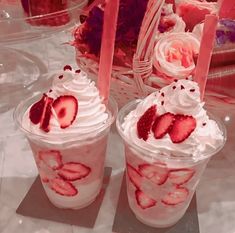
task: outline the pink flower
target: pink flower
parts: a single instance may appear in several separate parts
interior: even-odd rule
[[[173,78],[185,78],[192,74],[195,68],[194,57],[199,52],[200,44],[199,40],[191,33],[186,33],[182,32],[180,33],[170,33],[165,35],[156,43],[154,51],[154,65],[158,72],[164,76],[167,76]]]
[[[218,7],[217,2],[208,2],[204,0],[175,0],[176,6],[176,13],[181,17],[182,17],[186,24],[186,29],[192,30],[196,24],[198,24],[202,22],[205,18],[205,14],[210,14],[217,13],[218,9]]]
[[[180,32],[185,32],[186,25],[182,18],[180,17],[176,14],[169,14],[171,15],[162,16],[159,23],[157,36],[156,39],[157,39],[163,35],[167,34],[165,33]]]

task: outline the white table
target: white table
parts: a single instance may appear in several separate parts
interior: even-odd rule
[[[26,140],[21,133],[15,126],[12,117],[13,109],[0,113],[0,214],[0,233],[13,233],[17,232],[28,233],[78,233],[97,232],[104,233],[112,232],[112,226],[120,188],[124,166],[124,155],[123,146],[114,126],[110,134],[106,163],[106,165],[113,167],[112,176],[103,201],[94,229],[90,229],[84,228],[21,216],[14,212],[26,194],[37,175],[37,171],[31,151]],[[222,152],[212,158],[205,172],[197,190],[197,199],[200,233],[235,233],[235,227],[235,132],[235,111],[229,110],[230,121],[224,111],[219,111],[220,116],[226,119],[226,123],[228,130],[228,141]],[[67,48],[61,49],[60,42],[64,42],[62,35],[51,38],[47,43],[47,65],[51,69],[62,67],[65,63],[70,64],[74,63],[74,52],[72,48]],[[31,50],[36,52],[36,48],[32,45]]]

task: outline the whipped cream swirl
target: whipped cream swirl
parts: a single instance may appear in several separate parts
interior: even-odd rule
[[[170,156],[183,156],[194,157],[196,158],[213,151],[220,146],[223,141],[223,135],[216,122],[208,117],[206,110],[203,108],[204,104],[200,99],[200,95],[199,88],[197,83],[189,80],[182,80],[184,79],[173,82],[159,91],[151,94],[139,103],[136,108],[127,115],[122,126],[123,127],[124,135],[129,139],[130,143],[137,145],[143,149]],[[157,105],[157,114],[161,115],[167,112],[176,114],[191,115],[196,119],[196,128],[187,139],[180,143],[173,143],[169,135],[167,133],[162,139],[155,139],[153,132],[151,131],[147,140],[146,141],[139,139],[137,131],[137,122],[147,109],[154,105]]]
[[[78,103],[78,111],[76,117],[74,121],[69,127],[62,129],[57,119],[55,112],[52,107],[52,115],[50,121],[50,132],[45,132],[41,130],[39,124],[36,125],[31,122],[29,118],[29,112],[31,105],[26,112],[23,119],[23,124],[24,128],[33,133],[40,135],[58,138],[59,141],[59,136],[69,137],[78,136],[82,136],[92,132],[95,132],[104,126],[109,116],[106,110],[106,106],[102,102],[98,89],[96,87],[94,82],[87,78],[87,74],[83,72],[77,73],[73,71],[67,70],[54,75],[51,89],[46,94],[54,100],[60,96],[68,95],[72,95],[77,99]]]

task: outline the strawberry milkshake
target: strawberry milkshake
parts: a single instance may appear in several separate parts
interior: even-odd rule
[[[94,83],[89,79],[85,73],[79,70],[73,71],[71,67],[67,65],[62,72],[54,75],[51,89],[46,93],[36,96],[20,103],[16,110],[14,115],[16,122],[20,128],[26,135],[33,152],[43,186],[50,201],[56,206],[60,208],[70,208],[75,209],[84,207],[90,204],[96,197],[99,193],[102,185],[107,140],[110,127],[114,120],[117,110],[116,103],[111,99],[107,107],[102,102],[99,92]]]
[[[183,216],[187,209],[194,194],[197,185],[210,157],[216,153],[223,147],[226,137],[226,133],[224,128],[220,121],[208,113],[203,107],[204,103],[200,99],[200,94],[198,84],[187,79],[176,80],[169,85],[143,99],[132,102],[123,107],[118,115],[117,122],[117,128],[125,143],[126,165],[127,195],[130,207],[138,219],[142,222],[153,227],[168,227],[174,224]]]

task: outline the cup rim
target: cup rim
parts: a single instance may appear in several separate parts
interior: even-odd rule
[[[225,126],[221,119],[220,119],[209,112],[207,111],[208,115],[215,120],[223,134],[224,139],[220,146],[217,147],[213,152],[203,153],[203,155],[199,156],[172,156],[166,155],[162,156],[159,152],[159,156],[156,152],[153,152],[147,148],[145,149],[130,141],[128,137],[123,133],[123,129],[121,123],[121,117],[123,116],[127,109],[129,109],[143,100],[139,99],[136,99],[132,101],[123,106],[119,111],[116,120],[116,126],[119,133],[125,143],[129,145],[136,150],[136,151],[141,153],[143,157],[146,157],[150,159],[157,159],[165,161],[171,161],[180,162],[178,161],[191,162],[200,161],[209,158],[220,151],[224,146],[227,140],[227,131]],[[128,113],[130,112],[129,110]]]
[[[82,142],[90,138],[94,138],[102,134],[106,129],[112,125],[116,118],[118,112],[118,108],[117,103],[114,98],[110,96],[108,101],[107,108],[106,112],[108,113],[108,117],[107,121],[103,126],[98,129],[97,130],[82,134],[82,135],[81,139],[79,134],[71,134],[67,135],[62,133],[58,135],[50,134],[39,134],[32,132],[24,127],[23,126],[20,120],[20,113],[24,108],[25,104],[26,104],[31,100],[34,98],[39,100],[42,93],[38,93],[33,93],[31,96],[26,99],[21,101],[16,107],[13,112],[13,119],[18,128],[25,134],[30,138],[33,137],[40,139],[38,140],[46,141],[50,143],[54,141],[55,137],[61,139],[65,140],[65,143],[69,142],[78,141]],[[26,108],[23,114],[24,114],[27,109],[28,108]],[[62,143],[59,139],[58,143]],[[28,104],[29,108],[30,104]]]

